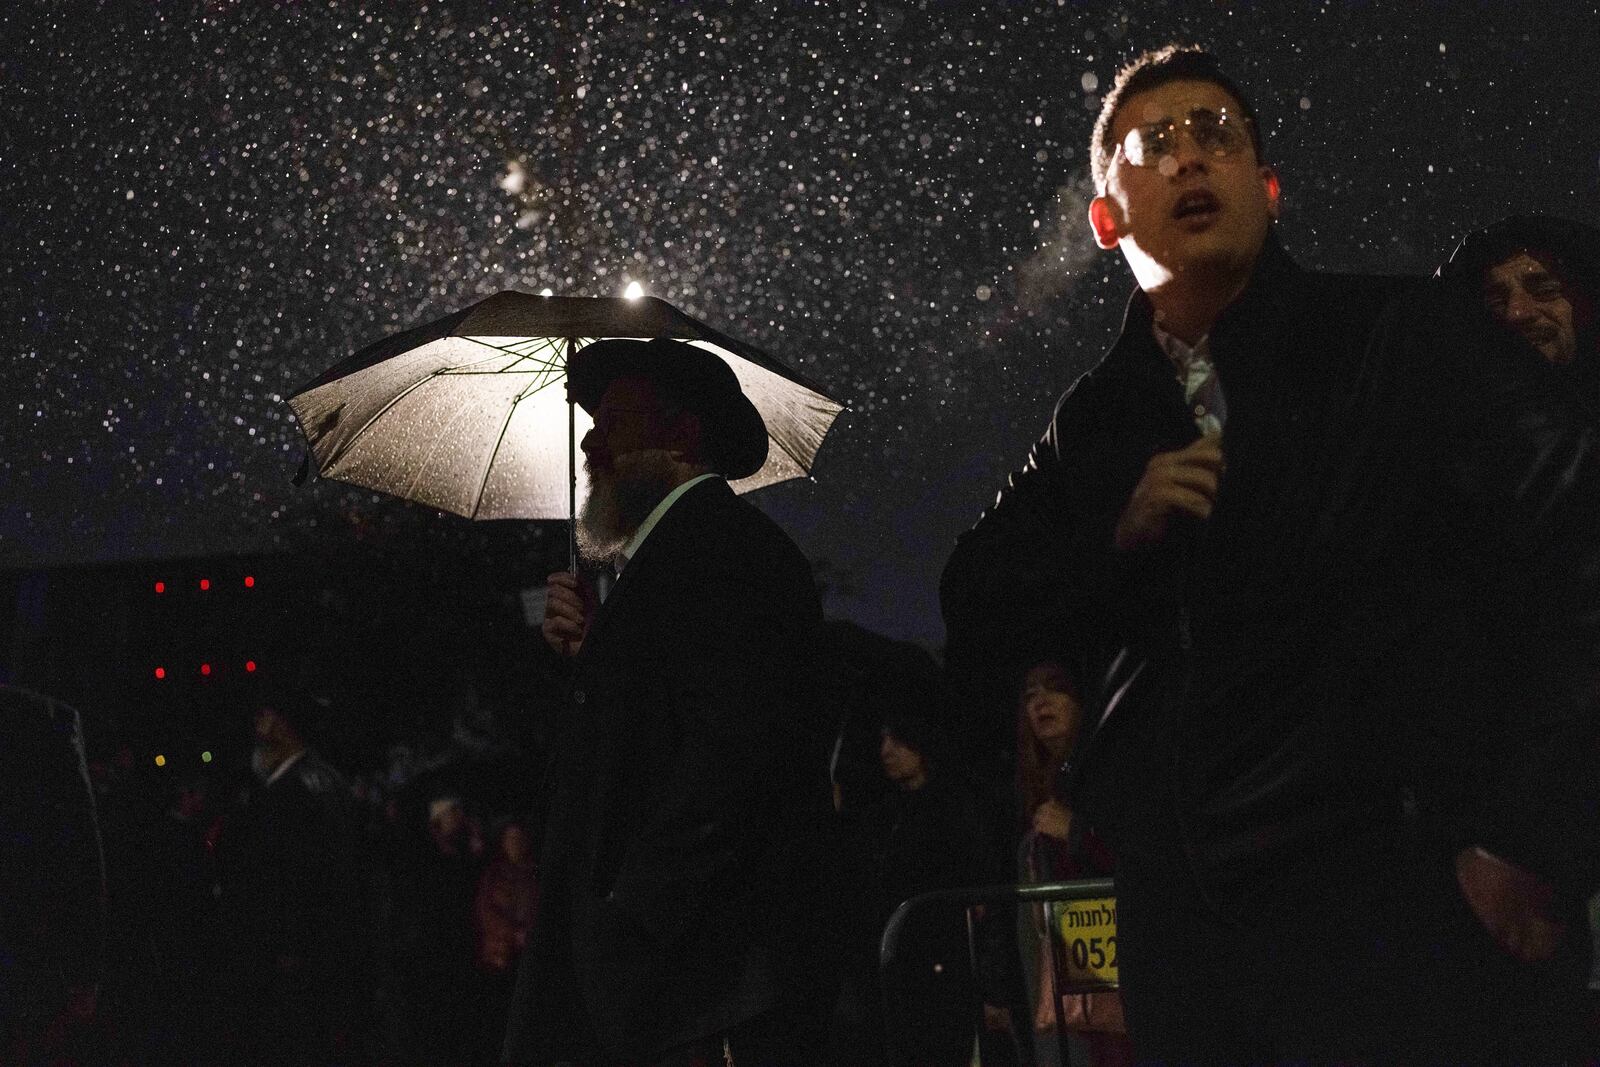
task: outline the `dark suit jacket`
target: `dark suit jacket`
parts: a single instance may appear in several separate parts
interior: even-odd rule
[[[669,509],[631,560],[594,620],[573,666],[564,704],[541,871],[545,892],[513,998],[505,1058],[518,1064],[594,1056],[593,1042],[611,1059],[645,1058],[790,1003],[802,992],[816,911],[817,842],[831,815],[827,777],[828,722],[811,698],[820,610],[808,563],[782,530],[718,479],[695,485]]]

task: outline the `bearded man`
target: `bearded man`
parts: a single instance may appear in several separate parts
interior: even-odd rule
[[[553,790],[540,871],[543,895],[513,1001],[504,1059],[511,1063],[652,1064],[805,1063],[816,1034],[818,994],[808,981],[816,896],[804,889],[819,868],[812,846],[828,823],[827,730],[809,697],[821,610],[808,563],[786,534],[727,485],[761,468],[769,445],[764,423],[721,358],[680,341],[601,340],[577,352],[569,363],[569,393],[595,421],[582,443],[590,488],[579,519],[579,546],[587,560],[615,566],[619,577],[601,606],[574,574],[551,574],[542,636],[570,669],[557,735]]]

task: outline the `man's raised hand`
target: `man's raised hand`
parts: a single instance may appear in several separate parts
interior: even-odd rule
[[[1125,552],[1152,546],[1164,540],[1174,516],[1187,515],[1203,520],[1209,517],[1213,508],[1224,463],[1220,437],[1207,435],[1178,450],[1158,453],[1152,457],[1117,522],[1114,535],[1115,549]]]

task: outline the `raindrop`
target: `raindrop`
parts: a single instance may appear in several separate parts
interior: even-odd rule
[[[1093,93],[1097,90],[1099,83],[1098,77],[1094,72],[1090,71],[1082,74],[1080,81],[1083,91],[1087,93]]]

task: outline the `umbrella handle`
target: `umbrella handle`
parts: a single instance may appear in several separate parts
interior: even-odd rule
[[[568,388],[569,429],[569,571],[575,575],[578,571],[578,556],[576,540],[576,435],[575,402]],[[567,365],[569,367],[575,345],[574,339],[567,338]]]

